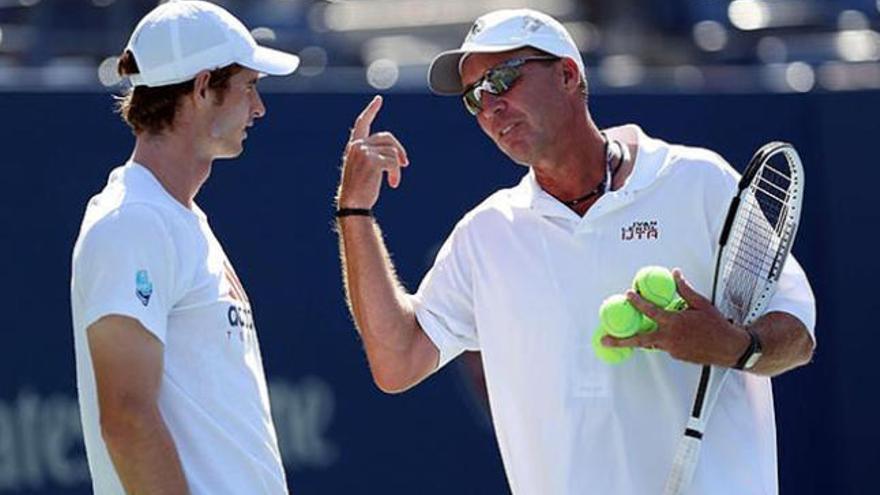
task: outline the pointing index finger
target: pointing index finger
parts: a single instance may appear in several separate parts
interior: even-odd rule
[[[381,108],[383,99],[380,95],[376,95],[360,114],[357,118],[351,131],[350,141],[367,138],[370,134],[370,128],[380,108]]]

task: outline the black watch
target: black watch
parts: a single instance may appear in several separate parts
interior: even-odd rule
[[[762,344],[757,334],[750,328],[746,327],[745,330],[749,335],[750,341],[748,346],[744,352],[740,357],[734,366],[734,369],[741,370],[750,370],[755,366],[762,356],[763,352]]]

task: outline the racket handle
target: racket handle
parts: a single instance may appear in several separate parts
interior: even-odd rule
[[[690,485],[694,476],[699,457],[702,440],[701,432],[689,428],[689,432],[692,431],[698,434],[693,436],[687,434],[682,437],[680,441],[673,461],[673,465],[666,482],[663,495],[683,495]]]

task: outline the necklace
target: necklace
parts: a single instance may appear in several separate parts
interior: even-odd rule
[[[602,133],[604,140],[604,150],[606,158],[606,166],[605,175],[595,188],[584,195],[569,201],[561,201],[568,207],[573,208],[601,194],[607,192],[607,185],[610,184],[612,179],[620,167],[625,158],[626,152],[622,144],[617,141],[613,144],[620,148],[621,154],[612,170],[611,164],[613,160],[614,156],[610,148],[610,141],[604,133]]]

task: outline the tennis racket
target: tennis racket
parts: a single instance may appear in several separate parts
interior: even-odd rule
[[[739,325],[748,325],[761,316],[774,291],[793,243],[800,218],[804,184],[804,177],[801,161],[795,149],[789,143],[771,142],[760,148],[752,158],[738,185],[738,191],[731,203],[720,237],[712,296],[712,302],[724,316]],[[698,463],[701,444],[707,423],[731,369],[704,365],[685,433],[679,443],[663,495],[682,495],[690,486]]]

